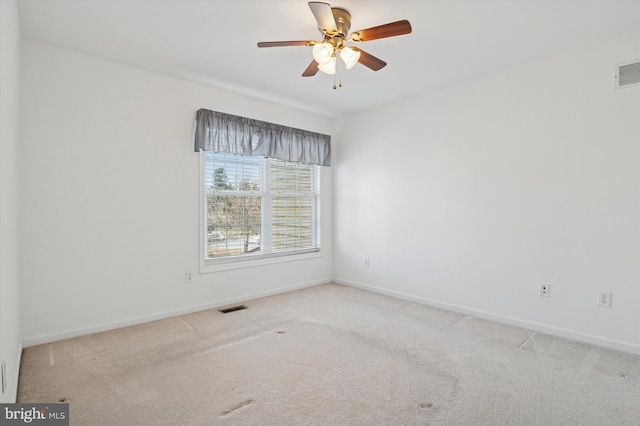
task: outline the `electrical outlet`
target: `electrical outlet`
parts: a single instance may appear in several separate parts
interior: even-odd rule
[[[193,275],[191,271],[187,270],[186,272],[185,270],[185,283],[193,283]]]
[[[369,267],[370,265],[370,260],[369,258],[365,258],[364,261],[364,265],[365,267]]]
[[[597,306],[608,308],[611,308],[611,301],[612,293],[608,292],[600,292],[598,293]]]
[[[550,285],[546,284],[541,284],[539,289],[539,293],[541,297],[550,297]]]

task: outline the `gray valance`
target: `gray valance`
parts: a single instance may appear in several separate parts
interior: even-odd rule
[[[199,109],[196,116],[195,141],[195,151],[208,151],[232,153],[237,155],[270,157],[287,161],[331,166],[331,149],[330,136],[229,114],[203,109]]]

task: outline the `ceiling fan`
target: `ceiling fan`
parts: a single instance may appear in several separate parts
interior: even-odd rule
[[[257,43],[258,48],[273,47],[298,46],[313,46],[313,60],[303,73],[303,77],[315,76],[319,70],[328,74],[335,74],[339,56],[348,70],[359,63],[374,71],[378,71],[388,64],[384,61],[354,46],[346,46],[346,42],[358,43],[411,33],[412,29],[408,20],[402,20],[349,33],[351,22],[351,14],[343,8],[331,7],[327,2],[311,2],[307,3],[318,23],[318,28],[322,35],[322,41],[309,40],[261,42]]]

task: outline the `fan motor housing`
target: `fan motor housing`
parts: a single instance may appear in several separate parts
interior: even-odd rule
[[[346,10],[341,8],[333,7],[331,9],[335,20],[337,29],[339,34],[342,38],[346,38],[346,37],[351,26],[351,17],[350,13]]]

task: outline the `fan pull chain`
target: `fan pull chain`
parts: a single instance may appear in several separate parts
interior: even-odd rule
[[[342,85],[342,80],[341,78],[342,74],[341,70],[340,61],[336,61],[336,72],[333,76],[334,80],[333,89],[336,90],[339,86],[341,89]],[[336,83],[336,75],[340,76],[339,77],[339,83],[337,87]]]

